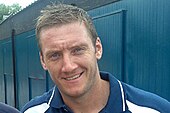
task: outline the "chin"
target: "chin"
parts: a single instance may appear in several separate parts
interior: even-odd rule
[[[73,91],[68,91],[67,94],[68,96],[74,98],[78,98],[84,95],[86,93],[84,91],[80,90],[71,90]]]

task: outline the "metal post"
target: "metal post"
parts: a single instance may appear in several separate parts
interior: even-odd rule
[[[17,90],[18,92],[17,87],[17,83],[16,70],[16,64],[15,57],[16,59],[15,54],[15,39],[14,41],[15,35],[15,31],[16,30],[12,29],[12,37],[11,35],[12,41],[12,53],[13,67],[13,74],[14,80],[13,78],[14,82],[14,96],[15,108],[19,108],[18,103],[18,99]]]
[[[121,47],[122,51],[121,49],[122,52],[121,63],[122,61],[121,66],[121,77],[123,82],[126,82],[126,14],[127,10],[122,10],[122,49]]]

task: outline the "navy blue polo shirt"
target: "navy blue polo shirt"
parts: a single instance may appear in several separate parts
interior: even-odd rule
[[[4,103],[0,102],[0,113],[19,113],[19,111],[15,108],[11,106]]]
[[[170,102],[154,94],[138,89],[134,87],[121,82],[114,77],[114,76],[109,73],[103,72],[100,73],[102,79],[110,82],[110,93],[107,104],[106,105],[99,113],[147,113],[170,113]],[[33,99],[25,105],[21,111],[23,113],[74,113],[65,104],[57,87],[54,87],[53,89],[41,96],[37,97]]]

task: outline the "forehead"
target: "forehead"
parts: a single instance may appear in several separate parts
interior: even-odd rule
[[[44,35],[51,35],[55,34],[51,32],[55,32],[56,33],[55,35],[61,36],[66,33],[74,33],[76,35],[75,33],[76,31],[78,36],[78,33],[85,34],[91,36],[88,31],[86,25],[87,24],[83,21],[81,22],[77,21],[79,22],[74,22],[65,24],[61,24],[57,25],[59,24],[56,25],[48,26],[41,28],[40,33],[40,38],[47,37]]]
[[[41,41],[40,39],[42,48],[45,47],[58,47],[73,46],[84,42],[84,43],[88,42],[89,44],[92,43],[91,39],[88,32],[87,31],[85,24],[82,22],[83,23],[77,22],[73,23],[72,23],[60,26],[55,26],[48,28],[42,29],[40,35]]]

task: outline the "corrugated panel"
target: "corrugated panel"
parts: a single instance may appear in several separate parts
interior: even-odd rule
[[[1,88],[0,94],[0,98],[1,102],[5,102],[5,92],[4,79],[4,70],[3,72],[4,68],[3,62],[4,64],[3,57],[3,45],[4,41],[0,41],[0,90]]]
[[[96,27],[97,32],[99,33],[99,38],[100,36],[103,46],[103,52],[104,52],[101,60],[99,60],[99,66],[100,70],[108,71],[112,73],[119,79],[123,79],[121,73],[122,75],[122,57],[119,57],[123,55],[122,46],[123,36],[122,38],[123,30],[122,26],[123,14],[124,10],[117,10],[119,11],[115,11],[108,13],[107,13],[103,15],[99,15],[95,17],[93,17],[93,20]],[[108,60],[108,59],[110,59],[109,63]]]
[[[38,49],[37,44],[35,38],[35,32],[36,31],[32,30],[31,31],[20,34],[15,37],[16,49],[16,62],[17,60],[16,68],[18,80],[18,91],[19,97],[25,97],[23,98],[19,98],[18,102],[19,104],[19,105],[20,110],[22,106],[31,99],[36,96],[41,95],[46,91],[52,86],[51,80],[50,80],[47,72],[45,72],[41,66],[40,62]],[[24,89],[24,93],[23,91]]]
[[[17,77],[18,83],[17,81],[18,87],[18,97],[22,97],[21,98],[17,98],[19,99],[18,102],[20,109],[28,100],[29,102],[29,90],[28,73],[29,73],[28,70],[28,48],[27,43],[25,37],[29,36],[32,33],[28,32],[27,33],[23,33],[15,37],[15,42],[16,48],[15,46],[16,52],[16,69]]]
[[[135,86],[143,89],[157,94],[169,100],[170,90],[166,90],[170,88],[170,58],[169,60],[170,54],[170,20],[169,22],[170,14],[169,12],[170,8],[170,2],[167,0],[146,0],[148,1],[142,0],[125,0],[111,4],[89,11],[89,14],[94,17],[122,9],[127,9],[126,26],[126,33],[124,45],[125,49],[124,53],[125,57],[124,63],[125,67],[124,76],[126,82]],[[105,51],[103,57],[111,55],[115,56],[111,58],[104,58],[106,62],[99,62],[102,66],[107,64],[114,63],[109,66],[108,70],[113,73],[119,74],[121,70],[122,66],[118,66],[120,61],[116,58],[122,57],[120,53],[118,53],[118,49],[121,45],[119,41],[118,41],[120,37],[118,29],[120,29],[120,23],[118,22],[110,21],[113,20],[117,17],[114,16],[109,19],[103,18],[104,20],[96,22],[97,30],[104,40],[104,43]],[[114,31],[118,34],[113,35],[110,33],[108,36],[108,32],[115,32]],[[115,49],[116,44],[120,44],[119,45],[116,52]],[[115,70],[111,69],[113,67],[117,67]],[[113,49],[114,54],[110,53]],[[112,44],[109,42],[118,42]],[[110,46],[106,45],[105,44],[110,44]],[[116,62],[112,61],[116,60]],[[113,37],[115,38],[110,38]]]
[[[33,35],[28,35],[26,39],[27,44],[28,48],[28,70],[29,86],[29,99],[31,99],[36,96],[41,95],[46,91],[46,77],[45,72],[41,66],[40,62],[38,49],[35,37],[35,34],[31,34]]]
[[[8,105],[14,106],[15,101],[14,98],[14,84],[13,86],[14,82],[13,70],[12,51],[12,47],[11,40],[9,40],[3,43],[3,67],[4,83],[5,99],[5,103],[10,104]]]
[[[148,90],[152,92],[154,92],[170,100],[169,96],[170,92],[166,90],[170,88],[170,61],[168,57],[170,56],[170,37],[169,39],[170,31],[170,23],[168,19],[170,15],[167,10],[170,10],[170,2],[166,0],[159,1],[157,0],[150,0],[148,1],[133,1],[129,7],[131,7],[128,12],[128,16],[129,18],[128,22],[127,33],[129,33],[128,38],[129,42],[127,47],[128,51],[127,52],[131,54],[128,58],[127,63],[127,71],[129,80],[128,82],[143,89]],[[129,2],[125,3],[126,4],[130,4],[130,0]]]

